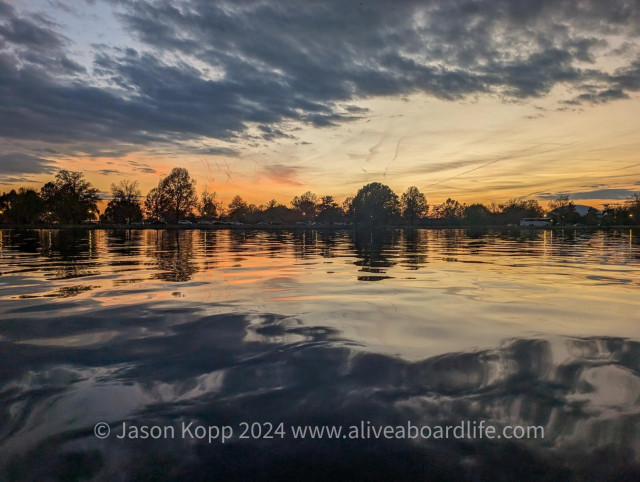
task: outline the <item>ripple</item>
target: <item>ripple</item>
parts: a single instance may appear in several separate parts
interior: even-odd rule
[[[90,479],[103,480],[161,479],[188,480],[207,474],[217,478],[306,480],[336,478],[355,466],[360,470],[351,478],[388,479],[506,480],[529,477],[551,480],[635,480],[640,472],[640,339],[639,314],[640,243],[636,232],[467,232],[463,230],[391,230],[382,232],[276,231],[54,231],[0,231],[0,480]],[[261,421],[301,424],[454,425],[465,419],[495,424],[543,426],[546,438],[538,440],[246,440],[234,439],[225,445],[202,442],[98,440],[91,433],[98,419],[111,423],[115,435],[123,422],[178,426],[184,420],[209,425]]]

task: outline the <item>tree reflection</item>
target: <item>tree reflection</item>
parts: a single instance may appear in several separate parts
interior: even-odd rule
[[[143,231],[139,230],[121,229],[116,230],[111,230],[106,232],[105,242],[109,252],[118,257],[131,257],[139,255],[141,250],[141,246],[143,239]],[[125,263],[130,264],[138,264],[128,259]],[[118,264],[123,264],[117,259],[113,261]]]
[[[388,268],[396,265],[394,249],[397,247],[401,231],[378,230],[372,229],[370,230],[360,230],[355,232],[354,237],[354,247],[356,255],[359,259],[354,264],[360,267],[360,271],[367,274],[358,275],[358,281],[379,281],[388,278],[385,274]]]
[[[43,245],[42,240],[42,235],[43,231],[29,230],[17,230],[13,231],[1,231],[0,234],[3,238],[2,241],[3,245],[10,246],[15,250],[18,250],[27,253],[38,253]]]
[[[99,261],[100,255],[97,241],[98,237],[93,230],[43,230],[40,237],[42,248],[42,254],[56,261],[51,266],[53,273],[53,279],[69,279],[95,275],[99,274]]]
[[[427,259],[428,231],[424,230],[410,230],[402,232],[402,242],[401,242],[403,257],[403,261],[401,264],[405,267],[412,270],[416,270],[427,263]]]
[[[195,231],[189,230],[174,230],[170,231],[160,230],[154,231],[146,231],[147,236],[145,242],[148,255],[155,259],[157,267],[160,271],[153,276],[164,281],[179,282],[189,281],[194,273],[199,271],[194,261],[194,239]]]
[[[220,238],[222,234],[217,230],[204,230],[199,232],[199,242],[201,247],[203,260],[202,263],[204,270],[213,269],[218,263],[216,256],[220,248],[221,242]]]
[[[338,255],[342,244],[348,239],[346,234],[343,232],[338,232],[332,230],[328,231],[320,231],[317,235],[317,240],[320,251],[319,255],[325,258],[332,258]]]
[[[291,239],[291,233],[283,230],[277,231],[269,231],[264,233],[264,243],[262,247],[267,252],[269,257],[274,258],[278,256],[289,247]]]
[[[306,229],[302,230],[293,231],[292,238],[295,259],[301,259],[299,260],[311,259],[317,252],[317,240],[318,232],[315,230],[309,230]]]

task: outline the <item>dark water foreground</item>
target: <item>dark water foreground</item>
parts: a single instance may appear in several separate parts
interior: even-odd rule
[[[638,480],[640,473],[640,246],[637,233],[626,231],[587,234],[535,232],[514,235],[497,232],[431,231],[370,233],[132,232],[4,232],[0,246],[0,480],[417,480]],[[478,438],[293,438],[291,426],[456,426],[463,421],[484,422],[500,429],[508,425],[544,427],[544,438],[514,440]],[[118,439],[124,426],[174,427],[174,437]],[[191,427],[233,427],[234,435],[226,441],[193,438],[180,430],[191,422]],[[112,428],[108,438],[96,438],[94,426],[104,421]],[[284,431],[266,439],[268,423]],[[245,422],[254,429],[241,438]]]

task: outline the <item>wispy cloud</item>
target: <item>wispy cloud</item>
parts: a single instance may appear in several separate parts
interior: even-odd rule
[[[302,170],[302,168],[295,166],[290,166],[282,164],[265,165],[262,169],[262,174],[268,178],[280,183],[298,186],[303,185],[298,179],[298,176]]]
[[[599,190],[563,193],[548,193],[540,196],[541,199],[551,200],[556,198],[561,194],[568,194],[571,199],[581,200],[594,199],[614,199],[618,200],[627,199],[636,194],[640,194],[640,191],[636,191],[628,189],[597,189]]]
[[[5,176],[0,178],[0,184],[5,185],[10,185],[14,184],[23,183],[34,182],[33,179],[26,177],[9,176],[7,177]]]
[[[272,164],[262,167],[261,173],[266,177],[281,184],[288,184],[294,186],[302,186],[303,184],[297,177],[305,170],[298,166],[289,166],[285,164]]]

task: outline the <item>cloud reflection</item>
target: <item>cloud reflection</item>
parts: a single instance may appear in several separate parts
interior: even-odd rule
[[[149,460],[172,461],[164,479],[201,473],[249,478],[259,470],[268,478],[276,477],[282,467],[299,477],[311,476],[321,462],[328,474],[339,474],[342,469],[357,467],[368,475],[398,473],[405,478],[436,473],[457,475],[461,479],[514,476],[524,466],[552,476],[612,475],[607,457],[615,457],[617,474],[629,475],[638,469],[634,458],[640,453],[640,439],[632,428],[638,416],[640,342],[615,338],[514,339],[488,350],[444,354],[413,362],[364,350],[330,327],[304,326],[295,319],[267,313],[206,315],[201,308],[163,310],[146,306],[116,308],[93,314],[90,325],[83,316],[61,318],[45,327],[37,327],[37,319],[28,320],[11,330],[10,338],[3,342],[0,402],[2,409],[2,461],[8,473],[34,479],[47,473],[86,473],[100,477],[149,475]],[[115,425],[124,420],[133,423],[177,424],[182,420],[195,420],[203,424],[238,424],[242,421],[283,421],[289,424],[355,424],[364,419],[374,424],[455,424],[463,420],[485,420],[497,425],[544,425],[546,439],[514,442],[479,440],[364,441],[300,440],[233,441],[228,445],[171,441],[147,443],[110,439],[102,442],[93,438],[91,428],[100,417]],[[60,346],[29,339],[36,330],[40,337],[85,337],[90,333],[111,331],[115,336],[94,339],[95,344]],[[263,452],[247,464],[246,454]],[[212,461],[225,461],[213,468]]]

